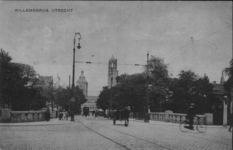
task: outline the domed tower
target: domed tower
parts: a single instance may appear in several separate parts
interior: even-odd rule
[[[112,56],[110,60],[109,59],[108,70],[108,88],[110,88],[116,85],[117,70],[117,59],[116,59]]]
[[[79,78],[76,83],[79,88],[80,89],[84,92],[83,93],[85,96],[86,98],[88,95],[88,83],[85,78],[84,73],[84,71],[81,71],[81,74]]]

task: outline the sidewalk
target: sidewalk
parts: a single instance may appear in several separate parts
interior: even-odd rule
[[[53,119],[49,119],[51,120],[47,122],[47,121],[34,122],[30,122],[14,123],[0,123],[0,126],[39,126],[54,125],[59,125],[72,124],[76,122],[71,122],[69,117],[68,120],[60,120],[57,118],[51,118]]]
[[[174,126],[179,126],[179,123],[167,122],[161,121],[149,120],[149,123],[159,125]],[[223,128],[227,128],[230,126],[226,126],[226,127],[222,125],[207,125],[207,127],[214,127]],[[140,122],[144,122],[144,120],[138,120],[130,118],[129,120],[132,121]]]

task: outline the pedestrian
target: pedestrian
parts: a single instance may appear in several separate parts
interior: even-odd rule
[[[230,107],[230,124],[229,131],[230,133],[233,125],[233,117],[232,119],[233,115],[233,109],[232,111],[233,107],[232,109],[233,105],[233,102],[231,102]]]
[[[46,121],[50,121],[50,110],[48,106],[47,109],[45,112],[45,119]]]
[[[98,110],[96,108],[95,113],[95,119],[99,118],[98,117]]]
[[[92,117],[96,116],[95,115],[95,110],[93,110],[92,113]]]
[[[66,120],[66,112],[67,111],[63,110],[63,120]]]
[[[82,110],[81,111],[82,118],[84,115],[84,114]]]
[[[69,115],[67,110],[65,113],[65,119],[68,120],[68,117]]]
[[[233,117],[232,119],[233,115],[233,102],[231,100],[230,105],[230,126],[228,131],[231,132],[231,131],[233,124]]]
[[[62,118],[62,113],[60,109],[59,114],[59,120],[63,119]]]
[[[59,112],[61,113],[61,120],[63,120],[63,111]]]
[[[231,132],[232,126],[232,118],[230,118],[231,122],[230,120],[230,126],[228,131]],[[231,114],[231,116],[232,116],[232,115]]]

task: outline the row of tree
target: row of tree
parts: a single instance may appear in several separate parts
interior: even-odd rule
[[[66,88],[58,86],[56,82],[54,86],[46,89],[37,86],[39,81],[38,75],[32,66],[25,64],[12,62],[12,57],[5,51],[1,49],[0,54],[0,108],[10,108],[13,110],[39,110],[46,106],[46,102],[52,102],[54,105],[59,106],[67,110],[70,107],[71,89],[67,87]],[[72,105],[74,108],[79,109],[82,103],[87,102],[81,90],[77,87],[75,87],[75,95],[76,101]]]
[[[167,110],[171,110],[178,113],[185,113],[191,102],[192,103],[195,103],[198,113],[205,113],[210,112],[212,113],[221,109],[222,102],[213,94],[213,84],[210,83],[208,78],[206,75],[202,76],[199,76],[190,70],[186,71],[183,70],[179,73],[178,78],[173,78],[169,76],[168,71],[168,64],[165,64],[163,59],[152,56],[149,61],[148,65],[144,66],[144,72],[131,75],[124,74],[119,76],[117,79],[118,81],[117,85],[109,89],[108,87],[104,87],[99,96],[97,103],[97,107],[105,110],[110,108],[110,104],[112,103],[112,109],[122,108],[130,105],[132,112],[141,112],[145,110],[146,102],[146,98],[147,80],[151,86],[149,93],[149,107],[152,112],[157,111]],[[147,70],[149,70],[149,74],[147,74]]]

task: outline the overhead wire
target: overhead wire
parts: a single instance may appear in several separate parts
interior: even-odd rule
[[[192,42],[179,48],[180,50],[184,48],[189,46],[190,45],[194,46],[201,40],[203,40],[217,33],[222,31],[230,26],[232,26],[232,24],[231,24],[227,26],[225,26],[225,27],[218,30],[206,36],[199,39],[195,40],[195,43],[192,43]]]
[[[231,24],[229,25],[228,25],[214,32],[213,32],[210,34],[199,39],[195,40],[195,44],[194,42],[192,42],[186,45],[182,46],[176,50],[172,51],[172,53],[174,53],[180,50],[182,50],[182,49],[191,45],[193,49],[202,39],[202,41],[209,37],[222,31],[231,26],[233,25]],[[186,49],[182,52],[185,53],[187,52],[187,49]],[[170,63],[174,61],[175,60],[171,61]],[[195,52],[196,54],[196,49]]]
[[[100,62],[89,62],[79,61],[75,61],[76,63],[80,63],[93,64],[99,64],[108,65],[108,63]],[[119,65],[128,65],[141,66],[146,66],[142,64],[116,64]]]
[[[125,24],[130,17],[136,10],[139,6],[141,3],[142,5],[142,1],[140,2],[139,3],[135,8],[128,16],[117,28],[117,31]]]

